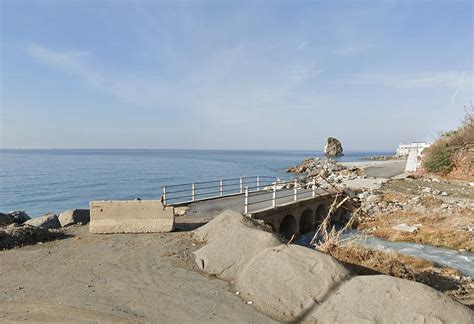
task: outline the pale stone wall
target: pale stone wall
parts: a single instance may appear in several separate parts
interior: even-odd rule
[[[173,207],[164,207],[160,200],[131,200],[127,201],[90,201],[90,222],[89,229],[91,233],[141,233],[168,232],[173,230],[174,226],[174,218]]]

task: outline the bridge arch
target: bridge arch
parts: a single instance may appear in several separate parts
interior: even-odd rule
[[[279,233],[285,238],[289,240],[293,235],[297,235],[298,233],[298,225],[295,219],[292,214],[287,214],[282,220],[279,227]]]
[[[318,205],[315,212],[315,227],[319,226],[327,215],[329,211],[328,205],[326,203],[322,203]]]
[[[300,234],[304,234],[308,233],[312,231],[314,226],[314,219],[313,212],[310,208],[306,208],[301,215],[300,220],[299,228],[300,230]]]
[[[343,223],[347,222],[347,212],[342,206],[335,211],[333,216],[332,219],[334,222],[343,224]]]

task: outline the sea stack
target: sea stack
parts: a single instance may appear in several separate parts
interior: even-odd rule
[[[341,142],[337,139],[333,137],[329,137],[324,148],[324,154],[328,157],[333,157],[342,156],[343,154],[343,150]]]

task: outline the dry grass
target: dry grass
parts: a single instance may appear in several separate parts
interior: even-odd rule
[[[420,275],[429,272],[433,272],[434,264],[426,260],[416,258],[391,251],[386,252],[362,247],[349,243],[351,244],[337,246],[326,252],[341,261],[353,265],[362,266],[371,270],[396,277],[416,281],[420,281]],[[437,270],[445,275],[460,275],[456,269],[444,268]]]
[[[346,196],[342,201],[338,203],[338,195],[336,197],[331,205],[327,215],[321,224],[311,240],[310,245],[314,245],[316,249],[324,253],[328,253],[325,251],[330,251],[334,246],[338,246],[340,244],[341,238],[340,238],[343,232],[352,227],[356,219],[356,216],[360,209],[360,208],[353,213],[351,217],[342,229],[337,230],[333,227],[329,230],[328,230],[330,226],[332,217],[337,209],[341,207],[348,199]],[[321,232],[322,240],[317,241],[317,238]]]
[[[321,225],[312,241],[316,241],[316,237],[320,232],[321,240],[312,245],[319,251],[332,256],[342,262],[355,273],[362,275],[384,274],[400,278],[423,283],[428,285],[451,296],[471,308],[473,291],[469,283],[462,282],[454,277],[460,275],[459,271],[455,269],[444,267],[438,267],[429,261],[405,255],[392,251],[380,251],[356,245],[352,242],[342,243],[341,238],[342,232],[351,226],[352,218],[346,226],[338,231],[332,227],[329,231],[330,225],[330,220],[337,206],[337,198],[332,204],[330,210]]]
[[[446,247],[454,249],[459,249],[474,250],[474,233],[461,229],[472,224],[472,210],[465,210],[454,214],[456,215],[437,212],[423,213],[403,211],[397,211],[377,215],[374,220],[369,220],[359,225],[359,230],[376,229],[370,233],[391,241],[402,241],[419,243],[442,247]],[[403,232],[395,230],[392,227],[402,223],[413,224],[422,224],[418,231],[411,233]]]

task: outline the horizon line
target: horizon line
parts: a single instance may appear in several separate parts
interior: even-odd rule
[[[180,151],[190,150],[199,151],[291,151],[296,152],[300,151],[313,152],[323,152],[322,148],[318,150],[308,149],[286,149],[282,148],[270,149],[264,148],[266,149],[252,148],[247,149],[239,148],[230,149],[214,148],[0,148],[0,150],[60,150],[157,150]],[[388,153],[393,151],[394,153],[396,149],[347,149],[342,152],[384,152]]]

